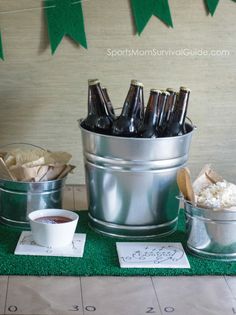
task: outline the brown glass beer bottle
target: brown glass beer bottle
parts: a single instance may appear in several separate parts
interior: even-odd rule
[[[166,108],[169,96],[169,92],[162,90],[161,89],[161,93],[159,98],[158,111],[159,120],[158,121],[157,128],[159,135],[159,137],[162,133],[163,128],[164,126],[166,114]]]
[[[182,135],[186,133],[185,122],[187,111],[189,99],[190,92],[189,88],[181,87],[179,92],[178,99],[175,105],[174,110],[167,125],[166,125],[165,129],[163,133],[163,136],[168,137]]]
[[[165,118],[166,124],[167,124],[169,120],[171,115],[173,112],[176,100],[177,93],[171,88],[167,88],[166,91],[169,92],[170,95],[169,95],[166,108],[166,114]]]
[[[131,80],[131,84],[120,115],[113,123],[112,134],[117,136],[132,137],[137,137],[140,129],[143,122],[144,116],[144,109],[143,88],[143,84],[136,80]]]
[[[107,105],[100,85],[100,81],[96,79],[94,80],[89,80],[88,83],[88,114],[81,124],[84,128],[94,132],[101,133],[110,134],[112,126],[113,120],[107,108]]]
[[[157,129],[159,117],[160,117],[160,113],[158,111],[159,100],[161,93],[161,91],[156,89],[151,89],[149,98],[145,113],[144,120],[143,124],[140,131],[140,137],[145,138],[154,138],[158,137],[158,133]]]

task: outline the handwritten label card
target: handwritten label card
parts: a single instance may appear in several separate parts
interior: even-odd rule
[[[119,259],[120,267],[123,268],[191,268],[181,243],[154,242],[145,243],[143,242],[117,242],[116,245]]]
[[[65,247],[52,249],[52,248],[45,247],[37,245],[33,240],[31,231],[26,231],[22,232],[17,245],[14,253],[17,255],[27,255],[46,256],[50,256],[73,257],[83,257],[84,247],[86,238],[86,234],[74,234],[74,236],[73,240],[71,244]]]

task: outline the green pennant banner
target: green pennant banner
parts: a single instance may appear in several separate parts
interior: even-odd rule
[[[51,47],[52,54],[54,54],[57,48],[64,36],[68,36],[77,43],[87,49],[86,32],[85,34],[84,20],[82,6],[82,0],[44,0],[45,13],[48,27],[48,35]],[[173,27],[173,24],[168,0],[130,0],[136,28],[138,34],[140,35],[143,31],[153,14],[168,26]],[[208,12],[213,16],[220,1],[221,0],[204,0]],[[4,60],[4,54],[1,35],[0,31],[0,59]],[[231,1],[236,2],[236,0]]]
[[[3,61],[4,59],[3,48],[2,44],[1,33],[0,34],[0,57]]]
[[[169,5],[168,0],[131,0],[131,4],[135,23],[138,34],[140,35],[144,29],[152,15],[155,15],[167,25],[173,27],[173,26]]]
[[[63,37],[67,35],[77,43],[82,45],[83,47],[87,48],[86,35],[85,33],[84,22],[81,0],[44,0],[48,27],[48,31],[52,55],[55,52]]]
[[[210,12],[211,16],[213,16],[217,7],[219,3],[219,0],[205,0],[206,5],[209,12]]]
[[[174,27],[173,26],[170,10],[168,2],[168,0],[158,0],[156,4],[154,10],[154,15],[158,17],[160,19],[168,26]]]

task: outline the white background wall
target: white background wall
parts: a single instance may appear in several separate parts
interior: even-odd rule
[[[134,27],[129,0],[88,0],[83,3],[84,14],[88,45],[88,50],[78,46],[65,37],[53,57],[51,55],[44,18],[43,9],[38,9],[15,13],[0,14],[0,26],[5,54],[5,61],[0,63],[0,144],[15,142],[27,142],[39,145],[52,150],[65,150],[73,154],[73,163],[77,165],[76,173],[68,178],[68,183],[84,183],[83,161],[80,134],[77,123],[77,119],[86,115],[87,107],[87,79],[98,77],[108,89],[115,107],[122,107],[131,79],[136,78],[143,81],[145,85],[145,98],[147,102],[149,89],[154,87],[159,88],[186,86],[190,87],[192,91],[189,109],[189,115],[198,128],[194,135],[190,155],[189,166],[195,176],[204,164],[210,162],[228,179],[236,182],[235,160],[236,156],[235,120],[236,116],[235,92],[236,66],[235,58],[236,10],[236,3],[229,0],[221,0],[214,17],[207,16],[203,0],[169,0],[174,24],[174,29],[169,29],[159,20],[154,15],[140,37],[134,34]],[[231,54],[227,57],[193,56],[129,56],[109,57],[108,49],[122,50],[127,48],[167,50],[174,51],[184,48],[194,51],[199,49],[210,50],[228,50]],[[6,11],[39,7],[43,4],[38,0],[0,0],[0,11]]]

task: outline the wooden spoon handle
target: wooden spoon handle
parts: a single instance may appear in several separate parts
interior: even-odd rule
[[[180,191],[183,195],[186,200],[187,198],[187,190],[185,176],[185,172],[184,168],[180,168],[177,172],[177,183]]]
[[[190,172],[188,168],[186,167],[179,169],[177,173],[177,183],[179,188],[183,195],[185,199],[189,201],[193,204],[195,203],[195,197],[194,193],[190,176]]]
[[[189,200],[193,205],[195,202],[195,196],[193,188],[191,179],[190,172],[188,168],[185,168],[186,172],[185,175],[186,173],[186,179],[187,195],[187,200]]]

